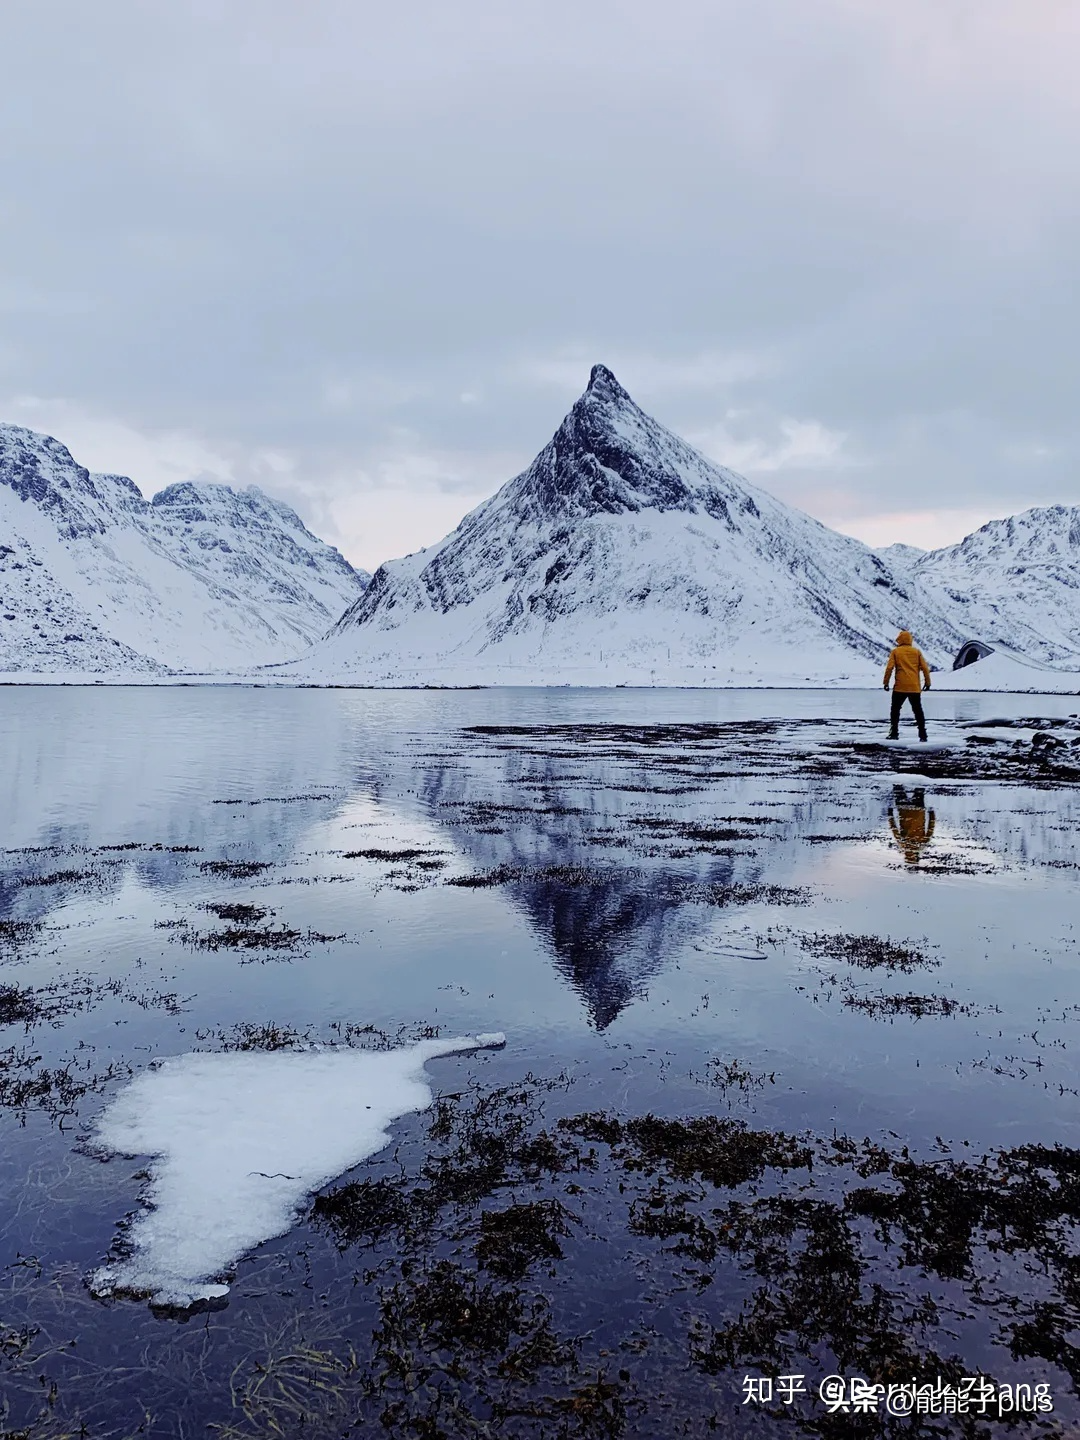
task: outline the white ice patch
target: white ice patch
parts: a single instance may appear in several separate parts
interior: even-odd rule
[[[226,1278],[238,1259],[264,1241],[288,1231],[310,1194],[380,1150],[390,1140],[388,1127],[396,1118],[428,1108],[432,1098],[423,1067],[432,1058],[505,1045],[505,1036],[499,1033],[468,1038],[436,1039],[385,1052],[333,1049],[303,1051],[191,1053],[157,1063],[130,1083],[98,1119],[93,1144],[98,1153],[153,1156],[144,1204],[126,1236],[131,1253],[91,1275],[90,1287],[97,1296],[119,1292],[150,1297],[155,1304],[185,1306],[227,1294]]]

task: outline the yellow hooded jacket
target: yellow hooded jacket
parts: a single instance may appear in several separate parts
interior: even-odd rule
[[[924,688],[929,689],[931,684],[931,673],[928,665],[920,650],[914,646],[912,634],[905,630],[898,635],[896,647],[890,653],[884,676],[884,683],[887,688],[895,670],[894,690],[901,693],[917,693]],[[925,688],[921,682],[925,676]]]

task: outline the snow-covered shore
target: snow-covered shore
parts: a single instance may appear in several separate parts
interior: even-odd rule
[[[0,673],[0,686],[184,688],[189,687],[236,687],[290,689],[499,689],[506,688],[559,689],[650,688],[706,690],[873,690],[881,687],[880,671],[868,665],[861,674],[822,673],[801,677],[789,673],[727,670],[720,675],[691,667],[666,667],[653,673],[604,671],[597,667],[564,667],[557,680],[537,667],[516,667],[449,667],[403,672],[393,677],[349,677],[301,680],[271,671],[166,675],[14,672]],[[962,670],[934,672],[933,685],[936,690],[1059,695],[1080,694],[1080,671],[1056,671],[1024,665],[1006,656],[992,656]]]

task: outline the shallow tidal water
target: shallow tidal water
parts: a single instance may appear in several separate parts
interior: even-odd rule
[[[882,691],[366,691],[10,687],[0,699],[0,1435],[190,1435],[643,1436],[716,1433],[973,1433],[1005,1423],[1026,1433],[1075,1425],[1080,1319],[1080,967],[1080,753],[1077,697],[930,695],[931,745],[887,745]],[[396,1125],[392,1147],[326,1188],[294,1227],[239,1262],[223,1309],[154,1312],[138,1297],[92,1298],[84,1278],[124,1244],[124,1222],[139,1206],[147,1158],[101,1160],[87,1145],[96,1113],[152,1059],[203,1048],[365,1045],[500,1030],[507,1047],[429,1063],[437,1105]],[[1055,1410],[1036,1416],[907,1416],[827,1411],[813,1391],[830,1372],[876,1380],[974,1376],[1050,1386]],[[744,1376],[806,1375],[806,1395],[744,1405]]]

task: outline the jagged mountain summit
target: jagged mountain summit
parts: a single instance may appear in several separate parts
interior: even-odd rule
[[[587,388],[532,465],[468,515],[440,544],[380,567],[365,594],[345,613],[320,645],[283,673],[377,683],[505,683],[610,682],[781,683],[864,678],[884,657],[899,627],[908,625],[937,664],[949,664],[961,637],[948,615],[916,595],[903,572],[856,539],[838,534],[701,455],[642,411],[608,369],[595,365]]]
[[[88,472],[58,440],[16,426],[0,425],[0,671],[136,672],[236,670],[302,653],[363,592],[368,576],[354,570],[337,551],[310,533],[293,510],[253,486],[240,491],[223,484],[186,482],[171,485],[147,501],[131,479]]]
[[[969,636],[1047,664],[1080,666],[1080,507],[1058,505],[1032,509],[1005,519],[991,521],[955,545],[930,552],[917,559],[910,570],[915,581],[930,600],[957,615]]]

